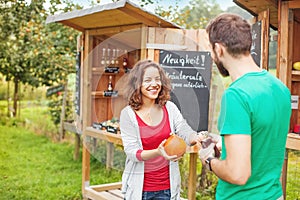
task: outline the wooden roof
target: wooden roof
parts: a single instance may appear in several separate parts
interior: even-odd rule
[[[133,3],[128,0],[121,0],[116,2],[107,4],[94,6],[86,9],[72,11],[67,13],[63,13],[47,17],[46,23],[59,22],[63,24],[78,30],[83,31],[89,29],[108,27],[122,26],[127,25],[144,24],[151,27],[177,28],[181,28],[179,26],[171,22],[166,21],[161,17],[145,10],[137,5]]]
[[[257,16],[260,12],[264,11],[269,8],[270,12],[270,23],[273,28],[277,29],[278,27],[278,0],[233,0],[234,3],[251,13],[252,15]]]

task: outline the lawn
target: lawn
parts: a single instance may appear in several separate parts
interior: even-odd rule
[[[288,165],[287,176],[286,195],[286,200],[300,200],[300,151],[292,150],[288,150]]]
[[[55,128],[51,123],[47,116],[46,107],[43,106],[39,108],[28,107],[22,111],[23,119],[15,120],[7,120],[5,125],[0,125],[0,200],[9,199],[25,200],[29,199],[56,200],[69,200],[82,199],[81,190],[82,179],[81,158],[77,161],[73,160],[73,153],[74,147],[71,141],[67,141],[59,143],[52,140],[49,134],[42,134],[46,129],[55,130]],[[93,157],[91,159],[91,184],[98,184],[114,182],[121,180],[121,170],[106,170],[105,165]],[[4,116],[1,115],[1,120],[3,124]]]
[[[81,199],[81,160],[74,161],[72,156],[73,146],[68,143],[56,143],[52,142],[45,136],[35,134],[20,127],[8,127],[0,126],[0,195],[0,199],[56,199]],[[99,184],[120,181],[121,172],[116,170],[107,171],[102,163],[92,160],[91,165],[91,170],[93,170],[95,181]]]
[[[2,161],[0,165],[0,173],[1,177],[0,188],[1,198],[8,199],[80,199],[81,162],[72,161],[72,156],[71,147],[66,144],[56,144],[48,141],[50,140],[44,136],[38,136],[33,133],[20,128],[12,127],[2,127],[0,129],[0,144],[1,148],[0,155]]]

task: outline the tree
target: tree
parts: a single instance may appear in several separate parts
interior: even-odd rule
[[[37,42],[40,38],[38,31],[41,20],[40,16],[36,14],[42,12],[42,5],[43,1],[35,2],[29,5],[24,0],[14,1],[6,1],[0,0],[0,7],[1,14],[0,27],[1,31],[0,38],[1,57],[0,62],[0,72],[5,75],[8,81],[13,80],[14,84],[14,109],[13,113],[16,117],[19,85],[20,82],[34,84],[36,84],[36,78],[29,79],[34,69],[31,63],[31,57],[36,57],[39,47],[39,42]],[[33,49],[32,43],[35,44]]]
[[[8,0],[0,0],[0,72],[5,76],[7,81],[14,81],[14,92],[13,115],[16,116],[17,112],[17,103],[20,83],[27,84],[36,87],[43,85],[49,86],[57,84],[63,84],[68,74],[74,71],[75,62],[74,59],[76,51],[76,40],[77,32],[58,24],[52,24],[46,25],[45,20],[47,16],[47,12],[44,7],[45,1],[32,0],[30,3],[24,0],[6,1]],[[79,7],[71,3],[58,0],[50,0],[51,6],[48,13],[52,14],[58,11],[60,6],[64,3],[63,11],[68,11]]]
[[[177,2],[177,0],[173,7],[173,5],[168,8],[168,10],[164,10],[161,6],[158,6],[155,12],[159,15],[170,21],[171,21],[183,27],[184,28],[190,29],[194,29],[205,28],[206,25],[210,19],[217,15],[221,13],[222,11],[219,5],[220,4],[217,4],[215,0],[190,0],[189,5],[185,7],[182,9],[180,9]]]

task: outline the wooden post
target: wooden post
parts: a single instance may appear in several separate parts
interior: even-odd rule
[[[196,198],[196,189],[197,171],[197,164],[198,154],[196,153],[191,152],[190,154],[189,169],[189,175],[188,192],[188,199],[191,200],[195,200]]]
[[[213,84],[211,88],[210,96],[211,94],[211,96],[209,104],[209,115],[208,128],[208,132],[213,132],[212,128],[214,123],[215,107],[216,107],[217,93],[218,86],[214,84]]]
[[[110,142],[107,142],[106,146],[107,152],[106,165],[106,169],[112,169],[113,165],[114,151],[114,144]]]
[[[269,68],[269,62],[268,64],[269,58],[269,26],[270,22],[269,17],[270,19],[270,13],[269,9],[267,9],[259,14],[258,19],[261,20],[262,24],[261,29],[261,49],[262,50],[261,55],[261,63],[260,63],[262,68],[268,70]]]
[[[80,144],[81,138],[80,140],[80,135],[77,133],[75,133],[75,142],[74,153],[73,158],[74,160],[78,160],[79,156]]]
[[[85,199],[86,192],[86,188],[89,187],[90,183],[90,153],[85,145],[86,135],[86,127],[90,126],[91,122],[91,110],[90,106],[82,106],[82,117],[83,121],[82,125],[83,133],[82,157],[82,190],[83,196]],[[82,72],[84,82],[83,85],[82,92],[83,90],[82,101],[82,105],[90,105],[91,99],[91,86],[90,82],[91,78],[90,79],[91,74],[90,74],[92,66],[91,65],[91,59],[89,54],[93,47],[93,40],[88,30],[86,30],[84,36],[84,47],[85,45],[83,59],[84,61],[81,66],[83,70]]]
[[[278,40],[277,63],[277,77],[289,88],[291,88],[291,68],[289,65],[289,50],[290,52],[289,46],[291,38],[290,39],[289,30],[289,12],[288,3],[279,1],[280,3],[279,8],[280,8],[279,12],[279,17]]]
[[[85,197],[85,188],[89,186],[90,184],[90,154],[87,148],[84,144],[84,140],[83,142],[82,155],[82,189],[83,197]]]
[[[288,159],[288,151],[286,148],[285,154],[283,166],[282,171],[281,180],[282,184],[283,196],[285,200],[286,198],[286,191],[287,175]]]
[[[141,54],[140,56],[141,60],[144,59],[146,59],[147,53],[146,47],[147,39],[148,30],[147,26],[143,24],[141,30]]]

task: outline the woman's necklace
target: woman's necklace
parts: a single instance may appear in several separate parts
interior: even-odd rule
[[[153,122],[151,114],[152,107],[151,107],[145,111],[141,112],[143,120],[147,123],[147,124],[152,125]]]

